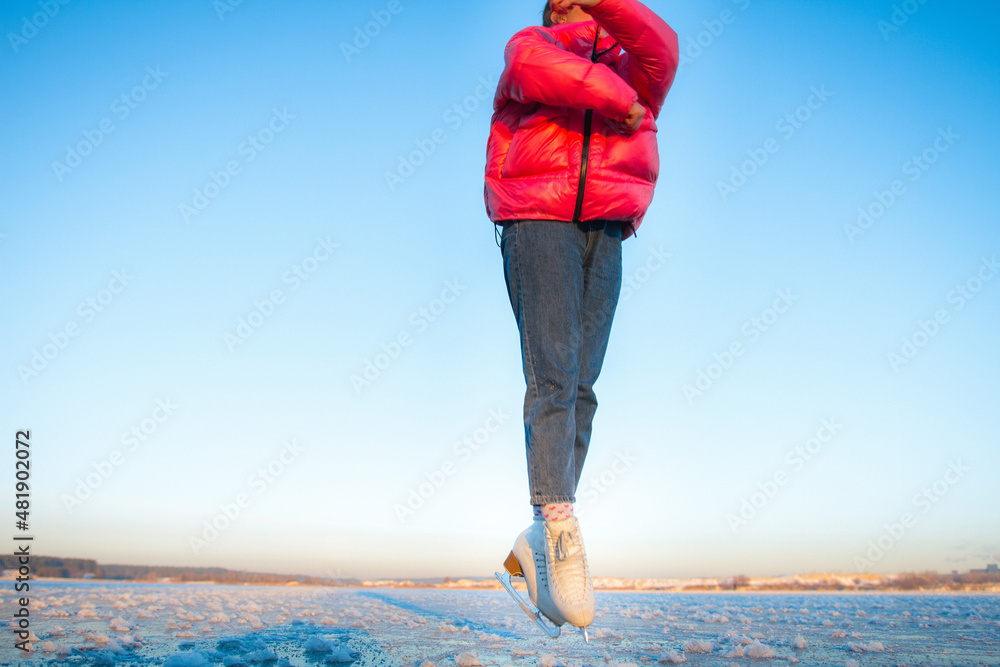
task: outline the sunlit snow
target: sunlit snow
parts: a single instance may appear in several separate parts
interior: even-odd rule
[[[808,594],[598,592],[597,616],[587,645],[579,632],[567,627],[559,639],[547,640],[502,590],[461,590],[244,586],[42,581],[32,583],[30,608],[31,654],[14,649],[14,624],[8,619],[0,660],[3,664],[91,665],[162,665],[166,667],[280,667],[316,665],[401,665],[423,667],[494,665],[559,666],[652,664],[725,665],[805,664],[812,665],[1000,665],[1000,595]],[[0,591],[4,609],[15,608],[13,590]]]

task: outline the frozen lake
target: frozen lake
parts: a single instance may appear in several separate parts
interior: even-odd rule
[[[598,614],[587,646],[577,630],[554,640],[546,639],[503,591],[484,591],[189,585],[90,582],[33,581],[31,585],[31,630],[37,637],[32,655],[15,650],[10,611],[0,621],[8,625],[0,655],[3,664],[126,665],[164,664],[168,667],[271,667],[348,664],[361,665],[616,665],[623,664],[750,665],[781,664],[824,665],[1000,665],[1000,595],[803,594],[747,594],[597,593]],[[3,609],[16,610],[13,582],[5,582],[0,593]]]

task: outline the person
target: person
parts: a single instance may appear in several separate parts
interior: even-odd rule
[[[621,243],[637,231],[651,201],[659,169],[655,124],[678,65],[677,35],[662,19],[638,0],[550,0],[545,6],[543,26],[528,27],[514,35],[505,48],[505,66],[497,87],[487,149],[484,195],[488,216],[498,230],[506,285],[519,332],[525,381],[524,419],[529,488],[534,520],[517,538],[504,566],[510,574],[524,574],[531,602],[559,627],[565,623],[583,628],[592,623],[595,611],[593,585],[573,502],[588,449],[597,402],[593,387],[603,363],[621,285]]]

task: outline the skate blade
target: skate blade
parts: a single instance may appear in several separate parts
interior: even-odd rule
[[[555,625],[532,604],[528,601],[524,600],[511,583],[511,574],[509,570],[502,572],[495,572],[495,577],[521,608],[542,630],[547,636],[553,639],[557,638],[560,634],[561,628]],[[505,569],[508,565],[505,561]],[[507,561],[511,560],[510,556]]]

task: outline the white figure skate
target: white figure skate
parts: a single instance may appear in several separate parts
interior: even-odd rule
[[[595,614],[595,596],[578,521],[574,516],[563,520],[545,522],[546,558],[546,572],[548,576],[549,591],[553,605],[561,616],[570,624],[581,628],[586,636],[586,627],[593,622]]]
[[[520,534],[516,540],[513,548],[504,563],[504,571],[495,573],[496,577],[525,613],[551,638],[557,638],[560,633],[560,628],[566,621],[555,605],[550,594],[545,554],[546,548],[546,533],[543,522],[539,517],[531,526]],[[529,600],[525,600],[512,585],[511,576],[520,576],[524,578],[528,588]],[[582,628],[585,640],[590,642],[586,630]]]

